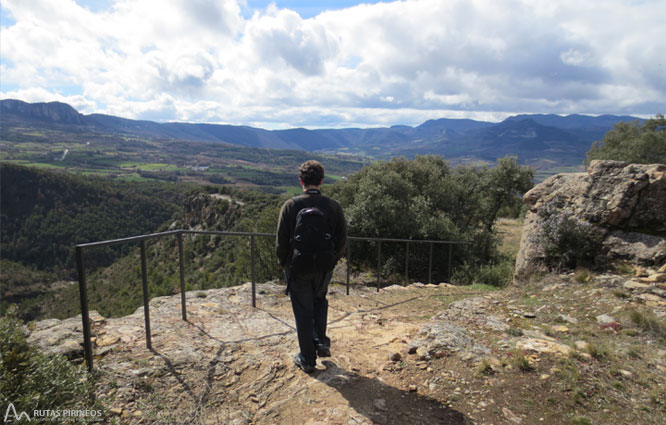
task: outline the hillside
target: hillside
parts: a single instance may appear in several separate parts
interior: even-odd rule
[[[3,163],[0,169],[2,185],[0,193],[1,212],[0,221],[2,229],[0,251],[2,259],[0,292],[3,312],[9,303],[20,303],[40,296],[47,297],[53,291],[66,289],[76,275],[74,244],[154,232],[181,208],[181,201],[189,186],[160,183],[115,182],[108,179],[78,176]],[[130,251],[127,247],[107,248],[88,251],[86,258],[87,264],[93,270],[100,266],[107,266]],[[40,306],[35,303],[21,307],[21,315],[27,319],[35,319],[44,306],[49,306],[48,302]]]
[[[97,387],[97,397],[107,408],[107,419],[132,424],[211,424],[484,424],[659,424],[666,415],[666,353],[664,324],[654,317],[666,315],[666,302],[653,278],[603,274],[583,278],[571,274],[546,276],[524,287],[493,291],[484,286],[461,287],[415,284],[405,287],[393,285],[379,291],[354,285],[348,297],[341,286],[331,287],[329,323],[333,357],[319,360],[316,372],[310,377],[295,367],[290,359],[298,351],[290,305],[281,285],[269,283],[258,286],[256,310],[250,306],[250,286],[187,292],[188,322],[180,320],[180,296],[154,298],[150,303],[153,352],[146,350],[142,307],[129,316],[109,320],[93,313],[95,366],[101,373]],[[81,358],[80,317],[60,321],[52,319],[34,324],[31,339],[46,349]],[[642,277],[654,272],[636,270]]]
[[[188,188],[151,184],[119,184],[104,179],[84,178],[3,163],[0,169],[2,184],[2,258],[33,265],[40,269],[59,270],[72,269],[74,265],[72,247],[76,244],[154,231],[177,211],[183,191]],[[91,264],[111,264],[113,257],[103,261],[102,257],[111,253],[105,252],[97,258],[91,260]]]
[[[274,232],[281,199],[277,196],[254,191],[238,191],[222,188],[218,189],[208,188],[212,193],[200,188],[182,195],[178,211],[159,230],[174,229],[225,231],[253,231]],[[187,278],[186,290],[207,289],[241,284],[250,278],[249,238],[197,236],[184,236],[185,274]],[[91,307],[110,317],[124,316],[135,310],[143,302],[136,292],[141,286],[140,257],[137,243],[120,245],[123,249],[112,257],[106,257],[108,267],[97,268],[98,264],[91,261],[98,258],[101,248],[85,249],[89,303]],[[3,272],[2,283],[10,282],[3,294],[7,302],[20,302],[19,312],[25,320],[71,317],[81,310],[75,274],[69,283],[59,282],[53,276],[48,276],[54,288],[45,291],[44,283],[26,271],[25,278],[13,284],[16,279]],[[172,295],[179,292],[178,248],[174,237],[151,240],[146,242],[149,290],[152,296]],[[272,239],[257,240],[257,257],[256,272],[259,279],[270,279],[280,275],[273,257]],[[121,237],[134,236],[142,233],[124,233]],[[20,298],[6,295],[18,292],[22,294]],[[262,223],[263,217],[270,218],[267,223]],[[76,266],[71,267],[72,272],[76,272]],[[66,247],[73,251],[73,245]]]
[[[85,176],[94,175],[116,180],[185,182],[200,184],[219,184],[258,188],[270,193],[290,193],[299,186],[294,173],[299,165],[309,159],[317,159],[326,164],[329,183],[361,168],[363,161],[349,156],[314,154],[301,150],[267,148],[235,145],[224,141],[217,136],[226,132],[214,125],[200,124],[157,123],[94,115],[84,116],[64,103],[33,104],[12,100],[1,100],[0,105],[0,160],[4,162],[57,170]],[[248,129],[228,127],[230,134],[239,134],[241,140],[250,140],[253,136],[246,134]]]
[[[533,164],[537,169],[553,172],[562,167],[580,166],[592,142],[599,140],[618,121],[634,121],[634,117],[608,115],[597,117],[574,115],[564,117],[553,115],[519,115],[498,123],[485,122],[463,119],[433,119],[415,127],[398,125],[387,128],[357,128],[309,130],[304,128],[272,131],[244,126],[185,123],[160,123],[133,120],[97,114],[82,115],[68,105],[59,102],[30,104],[18,100],[7,99],[0,101],[2,114],[3,140],[27,141],[37,133],[58,132],[81,136],[86,133],[89,138],[107,138],[111,136],[150,141],[144,148],[158,141],[180,141],[234,145],[255,148],[289,149],[323,153],[350,154],[373,158],[388,158],[398,155],[413,156],[434,153],[443,155],[454,162],[492,161],[507,155],[517,155],[521,163]]]

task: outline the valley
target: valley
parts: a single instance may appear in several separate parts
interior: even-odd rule
[[[198,184],[220,184],[242,186],[257,186],[266,191],[291,193],[299,185],[293,171],[299,164],[312,157],[325,162],[330,170],[328,183],[363,166],[359,160],[338,158],[326,155],[314,155],[303,151],[251,148],[220,143],[171,141],[136,138],[114,134],[103,134],[92,132],[74,133],[61,129],[34,129],[22,127],[8,131],[3,130],[0,158],[3,162],[62,171],[84,176],[93,175],[128,181],[147,181],[192,182]]]
[[[253,186],[275,192],[291,192],[297,184],[292,177],[293,167],[310,158],[324,160],[331,176],[344,176],[375,160],[403,156],[409,158],[430,154],[443,155],[452,165],[465,164],[488,165],[503,156],[516,156],[521,164],[536,168],[538,180],[563,171],[581,171],[583,160],[592,143],[598,140],[618,122],[639,120],[635,117],[606,115],[597,117],[577,115],[563,117],[555,115],[517,115],[498,123],[459,119],[432,119],[418,126],[395,125],[388,128],[292,129],[271,131],[244,126],[186,123],[161,123],[134,120],[98,114],[83,115],[67,104],[55,102],[30,104],[17,100],[5,99],[0,102],[0,160],[16,163],[66,170],[84,175],[94,174],[130,180],[160,180]]]

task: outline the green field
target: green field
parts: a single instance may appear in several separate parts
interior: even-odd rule
[[[259,186],[264,190],[293,194],[298,192],[297,168],[302,162],[313,158],[322,161],[330,172],[327,176],[327,183],[331,183],[361,168],[362,163],[356,160],[330,155],[317,155],[303,151],[251,148],[214,143],[154,140],[110,134],[69,133],[55,129],[34,129],[23,127],[3,128],[0,144],[0,161],[36,167],[62,170],[70,173],[88,176],[94,175],[130,181],[194,181],[200,184],[220,184],[242,186]],[[66,149],[68,154],[62,158]]]

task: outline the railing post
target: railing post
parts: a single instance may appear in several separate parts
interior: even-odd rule
[[[380,289],[381,269],[381,245],[382,241],[380,240],[378,241],[377,252],[378,259],[377,268],[377,291],[378,293]]]
[[[89,372],[93,372],[93,357],[91,341],[91,334],[89,316],[89,310],[85,274],[84,261],[82,247],[76,246],[76,254],[77,268],[79,280],[79,287],[81,310],[83,335],[84,337],[84,351],[87,367]]]
[[[251,275],[252,297],[252,307],[256,307],[255,281],[255,248],[254,235],[250,235],[251,249]]]
[[[183,234],[179,232],[177,236],[178,240],[179,262],[180,283],[181,301],[182,320],[187,321],[186,302],[185,286],[184,271],[184,259],[183,238]]]
[[[346,255],[346,295],[350,294],[350,245],[350,240],[351,239],[347,238]]]
[[[141,258],[142,282],[144,310],[145,327],[146,337],[146,344],[148,349],[152,350],[151,334],[150,325],[149,302],[149,298],[147,280],[146,252],[145,240],[140,240]]]
[[[432,283],[432,260],[433,244],[431,241],[429,244],[429,262],[428,279],[428,283]]]
[[[451,272],[452,254],[452,250],[453,244],[451,243],[449,243],[449,247],[448,264],[447,279],[447,283],[451,283]]]
[[[409,252],[409,242],[407,242],[405,243],[406,247],[405,266],[405,281],[407,285],[409,283],[408,272]]]

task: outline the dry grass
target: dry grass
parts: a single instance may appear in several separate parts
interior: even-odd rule
[[[497,230],[501,240],[500,252],[513,258],[517,255],[520,247],[520,241],[522,233],[523,222],[522,219],[516,219],[500,218],[497,222]]]
[[[658,319],[653,313],[641,312],[634,310],[630,312],[630,316],[633,322],[643,331],[652,335],[662,341],[666,341],[666,325],[663,321]]]

